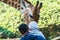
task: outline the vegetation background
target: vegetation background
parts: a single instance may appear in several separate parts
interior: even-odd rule
[[[41,10],[39,11],[41,11],[40,14],[40,19],[38,24],[40,29],[44,34],[46,38],[46,40],[50,40],[55,37],[60,36],[60,0],[38,0],[43,3],[43,6]],[[21,20],[23,18],[21,14],[20,10],[18,10],[2,2],[0,2],[0,38],[9,38],[7,37],[12,38],[19,38],[20,36],[19,35],[18,26],[22,23],[24,22]],[[36,0],[28,0],[34,5],[36,5]]]

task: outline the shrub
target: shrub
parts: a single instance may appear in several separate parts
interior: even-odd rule
[[[0,32],[2,32],[1,37],[2,38],[9,38],[7,37],[11,38],[14,38],[19,37],[17,34],[7,30],[8,29],[5,29],[1,27],[0,28]]]

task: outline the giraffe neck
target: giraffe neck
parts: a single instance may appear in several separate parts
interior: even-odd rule
[[[0,1],[5,3],[19,10],[20,10],[20,0],[0,0]]]

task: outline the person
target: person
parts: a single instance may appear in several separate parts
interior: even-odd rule
[[[20,40],[45,40],[44,37],[43,37],[40,35],[35,35],[32,33],[28,31],[30,30],[28,26],[29,25],[27,25],[23,23],[24,24],[19,25],[19,28],[18,26],[19,32],[20,32],[22,36],[21,36]]]
[[[30,22],[28,27],[29,27],[31,33],[33,33],[33,35],[39,35],[45,39],[45,37],[41,31],[39,30],[37,22],[33,21]]]
[[[33,18],[32,16],[29,20],[28,13],[26,13],[25,20],[25,21],[27,24],[29,28],[29,32],[33,34],[34,35],[39,35],[43,37],[45,39],[46,39],[42,32],[40,30],[39,32],[38,24]],[[37,22],[39,20],[38,18]]]
[[[40,31],[38,27],[38,24],[33,18],[32,16],[30,19],[26,16],[28,16],[27,12],[25,18],[27,24],[29,28],[29,32],[33,34],[34,35],[39,35],[45,39],[46,39],[42,32]],[[38,18],[37,22],[39,20]]]

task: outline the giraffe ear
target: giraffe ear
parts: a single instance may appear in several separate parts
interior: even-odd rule
[[[41,8],[43,3],[40,3],[40,8]]]
[[[39,4],[39,1],[36,2]]]

